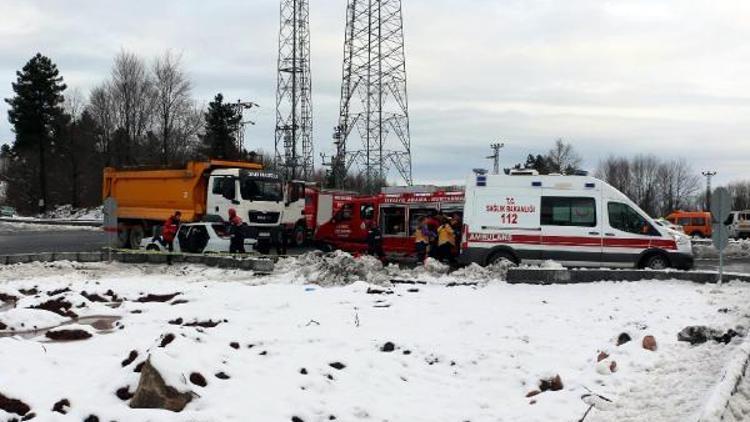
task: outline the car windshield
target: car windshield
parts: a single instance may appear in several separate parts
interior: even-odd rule
[[[240,175],[240,190],[242,198],[246,200],[271,201],[279,201],[283,200],[282,184],[280,179],[276,176],[270,173],[253,172],[243,171]]]

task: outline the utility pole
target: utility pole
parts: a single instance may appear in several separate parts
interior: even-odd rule
[[[494,143],[490,145],[490,146],[493,151],[492,155],[485,157],[489,159],[493,160],[493,174],[498,175],[499,173],[499,167],[500,149],[504,148],[504,143]]]
[[[718,173],[715,171],[703,171],[702,174],[706,179],[706,194],[705,203],[706,207],[705,210],[708,211],[711,209],[711,183],[712,177]]]
[[[251,125],[255,125],[255,121],[244,121],[244,111],[250,109],[254,107],[259,107],[257,103],[252,102],[248,101],[243,101],[239,98],[234,105],[236,114],[240,116],[240,122],[238,126],[236,137],[237,147],[240,154],[244,154],[244,148],[245,126],[249,124]]]

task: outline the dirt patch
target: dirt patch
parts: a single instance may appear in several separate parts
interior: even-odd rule
[[[4,410],[5,412],[22,416],[26,415],[31,409],[27,404],[19,400],[10,398],[0,393],[0,409]]]
[[[88,293],[85,291],[81,291],[80,294],[88,300],[92,302],[108,302],[108,300],[102,296],[98,294],[94,293]]]
[[[333,368],[339,370],[346,368],[346,365],[340,362],[335,362],[328,364]]]
[[[134,394],[129,391],[129,387],[127,386],[125,387],[119,388],[115,393],[117,397],[121,400],[126,401],[131,399],[134,395]]]
[[[66,301],[62,298],[57,298],[42,303],[40,304],[29,307],[29,309],[40,309],[49,311],[57,314],[63,316],[71,318],[77,318],[77,314],[71,310],[72,306],[70,302]]]
[[[182,293],[178,292],[177,293],[160,295],[156,294],[150,294],[140,297],[134,301],[141,303],[154,302],[167,302],[173,299]]]
[[[192,399],[192,394],[188,392],[181,392],[171,386],[167,385],[159,372],[147,360],[144,365],[136,392],[129,404],[131,408],[157,408],[170,410],[176,412],[181,412]]]
[[[17,301],[18,299],[18,297],[8,294],[4,293],[0,293],[0,301],[5,302],[13,303]]]
[[[194,321],[189,323],[185,323],[184,326],[189,327],[194,327],[211,328],[215,327],[223,321],[213,321],[209,319],[210,320],[204,321]]]
[[[121,362],[121,367],[125,367],[131,364],[138,356],[138,352],[135,350],[131,350],[127,358]]]
[[[28,289],[18,289],[19,292],[27,296],[35,295],[39,293],[39,290],[35,287]]]
[[[205,378],[200,373],[194,372],[190,374],[189,379],[192,384],[202,387],[206,387],[207,386],[207,382]]]
[[[67,399],[61,399],[61,400],[55,403],[52,408],[52,411],[55,412],[63,414],[67,414],[67,411],[70,406],[70,401]]]
[[[226,380],[230,378],[231,377],[224,372],[220,372],[215,374],[215,377],[219,379]]]
[[[162,339],[159,346],[160,347],[162,348],[165,347],[173,341],[174,341],[175,337],[175,335],[171,333],[167,333]]]
[[[86,331],[78,329],[61,329],[59,330],[51,330],[46,332],[45,336],[50,339],[56,341],[71,341],[84,340],[93,336]]]
[[[184,299],[177,299],[170,303],[172,305],[177,305],[189,303],[189,301]]]
[[[540,380],[539,388],[542,392],[547,391],[558,391],[563,389],[563,384],[560,376],[556,375],[554,378]]]
[[[54,296],[71,291],[69,287],[64,288],[50,291],[47,292],[47,295],[51,297]]]
[[[168,321],[169,324],[174,325],[182,325],[183,323],[183,319],[180,317],[177,318],[173,320]]]

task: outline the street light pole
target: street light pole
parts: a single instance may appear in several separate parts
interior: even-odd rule
[[[711,183],[712,177],[718,173],[715,171],[703,171],[702,174],[706,179],[706,199],[705,203],[707,212],[711,210]]]
[[[493,155],[488,156],[485,158],[493,160],[493,174],[498,175],[499,173],[499,165],[500,149],[504,147],[504,143],[494,143],[490,145],[490,146],[493,151]]]

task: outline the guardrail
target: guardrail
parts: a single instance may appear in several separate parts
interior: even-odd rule
[[[651,280],[674,280],[672,279],[691,281],[699,283],[718,283],[718,273],[713,271],[686,271],[664,270],[634,270],[626,269],[622,270],[608,269],[545,269],[523,268],[510,268],[507,274],[507,282],[511,284],[525,283],[530,284],[562,284],[585,283],[604,281],[628,281]],[[724,273],[724,280],[728,281],[735,280],[750,282],[750,274],[742,274]]]
[[[7,265],[36,262],[72,261],[85,263],[98,262],[107,262],[111,256],[112,261],[135,264],[146,263],[156,264],[183,263],[200,264],[222,268],[252,271],[259,273],[270,273],[274,267],[274,263],[271,259],[242,256],[205,255],[193,254],[168,253],[116,250],[111,252],[107,251],[95,252],[61,252],[0,255],[0,265]]]
[[[0,222],[24,223],[28,224],[49,225],[81,226],[82,227],[98,227],[102,226],[102,221],[98,220],[71,220],[49,219],[29,219],[9,217],[0,217]]]

